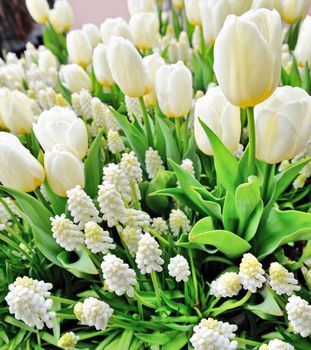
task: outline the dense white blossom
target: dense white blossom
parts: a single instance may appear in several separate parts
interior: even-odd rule
[[[133,115],[137,118],[140,123],[142,120],[142,111],[139,103],[139,99],[137,98],[132,98],[128,96],[125,96],[125,103],[130,121],[132,121],[134,120]]]
[[[80,338],[81,337],[77,336],[72,332],[67,332],[69,333],[65,333],[58,341],[57,346],[65,350],[71,350],[75,348]]]
[[[184,159],[181,164],[181,168],[185,170],[187,173],[193,177],[195,177],[195,172],[193,162],[189,159]]]
[[[140,183],[143,181],[143,175],[141,167],[139,162],[133,151],[129,152],[131,153],[125,153],[122,155],[121,164],[120,162],[122,171],[126,174],[130,181]]]
[[[111,153],[114,154],[122,152],[125,148],[125,146],[121,137],[119,133],[118,132],[111,129],[108,132],[107,139],[108,143],[108,147]]]
[[[150,225],[150,219],[151,221],[149,214],[143,211],[134,209],[132,208],[128,208],[130,209],[126,209],[126,217],[125,222],[127,226],[132,227],[139,229],[147,229]]]
[[[190,222],[186,214],[179,209],[173,209],[170,214],[169,218],[169,222],[170,228],[174,236],[178,236],[181,232],[189,232],[191,228]]]
[[[164,168],[163,162],[157,150],[152,150],[154,149],[150,148],[146,151],[145,155],[145,159],[146,169],[149,179],[153,179],[156,175],[159,170]]]
[[[242,288],[240,279],[238,274],[234,272],[227,272],[223,274],[219,277],[219,278],[212,282],[210,291],[211,295],[224,297],[224,298],[228,297],[232,297],[238,295],[238,294]]]
[[[38,92],[38,101],[43,110],[48,110],[54,107],[56,102],[56,94],[55,90],[50,87],[45,88],[47,89],[43,89]]]
[[[254,293],[260,288],[262,287],[266,280],[265,276],[265,272],[262,267],[262,265],[251,253],[247,253],[243,255],[243,257],[240,266],[239,276],[242,284],[243,288],[250,291]]]
[[[88,90],[83,89],[81,92],[72,94],[72,102],[73,108],[76,114],[83,117],[88,120],[92,117],[92,97]]]
[[[295,333],[299,334],[303,337],[308,337],[311,333],[311,305],[309,305],[307,301],[298,296],[291,296],[288,300],[288,302],[286,306],[286,310],[288,315],[288,319]]]
[[[157,217],[152,219],[152,227],[155,232],[161,235],[162,235],[168,231],[168,226],[165,220],[161,217]]]
[[[295,291],[299,291],[302,287],[298,286],[298,282],[295,278],[293,273],[288,271],[287,269],[280,264],[276,262],[275,262],[270,265],[269,272],[269,283],[271,287],[278,295],[287,294],[288,296],[292,295]]]
[[[264,344],[258,349],[261,350],[295,350],[295,348],[291,345],[290,344],[278,339],[273,339],[275,340],[271,340],[268,344]]]
[[[133,227],[129,227],[127,226],[122,230],[121,235],[122,239],[126,245],[131,255],[135,256],[137,252],[138,248],[138,244],[140,239],[141,239],[142,234],[141,230]]]
[[[182,281],[187,282],[190,275],[191,274],[189,265],[187,260],[182,256],[178,254],[174,258],[170,258],[170,262],[168,265],[168,271],[170,276],[176,279],[177,283],[178,282]]]
[[[85,243],[90,250],[94,253],[98,253],[100,252],[104,254],[105,254],[110,250],[116,249],[115,248],[115,244],[113,244],[113,239],[109,236],[109,232],[108,231],[104,231],[96,222],[88,222],[85,226]]]

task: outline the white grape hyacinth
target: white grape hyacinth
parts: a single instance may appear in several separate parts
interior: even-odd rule
[[[95,126],[100,129],[106,127],[106,118],[105,105],[101,102],[99,98],[95,97],[92,99],[91,106],[91,111],[93,118]]]
[[[125,148],[124,142],[123,141],[118,131],[110,130],[108,132],[107,139],[109,151],[113,154],[121,153]]]
[[[232,325],[227,322],[223,323],[224,322],[218,321],[210,318],[208,319],[203,319],[199,324],[194,327],[194,333],[190,340],[190,341],[194,348],[194,350],[236,350],[238,345],[237,341],[233,340],[238,327],[236,325]]]
[[[171,277],[176,278],[174,279],[178,282],[184,281],[182,282],[187,282],[189,277],[191,274],[189,265],[187,260],[182,256],[178,254],[174,258],[170,258],[170,262],[168,265],[168,272]]]
[[[71,350],[75,348],[80,338],[79,336],[76,336],[74,332],[67,332],[58,340],[57,345],[57,346],[65,350]]]
[[[152,150],[154,149],[150,148],[146,151],[145,155],[145,159],[146,169],[149,179],[151,179],[152,180],[156,175],[159,170],[164,168],[163,162],[157,150]]]
[[[8,305],[10,313],[13,314],[16,319],[22,321],[27,325],[31,327],[36,327],[41,330],[45,325],[49,328],[53,328],[54,319],[56,315],[54,311],[50,311],[54,302],[49,298],[51,294],[50,291],[54,286],[50,283],[46,283],[42,281],[35,280],[25,276],[23,277],[18,277],[13,284],[9,284],[9,292],[5,298]]]
[[[212,282],[210,291],[211,295],[218,297],[218,296],[226,298],[227,297],[232,297],[238,295],[238,294],[242,288],[240,279],[238,274],[234,272],[227,272],[223,274],[219,277],[219,278]]]
[[[55,217],[50,217],[51,223],[51,229],[54,237],[59,245],[67,251],[71,251],[75,250],[79,251],[82,247],[84,243],[84,237],[83,233],[76,224],[75,224],[65,216],[65,213],[60,216],[56,215]]]
[[[122,231],[121,235],[122,239],[126,245],[131,255],[134,256],[136,255],[138,249],[138,245],[139,241],[141,238],[142,234],[141,230],[133,227],[128,227],[127,225]]]
[[[82,92],[72,94],[72,103],[75,113],[79,116],[83,116],[87,120],[91,118],[92,116],[92,97],[88,90],[84,89],[80,91]]]
[[[290,344],[278,339],[273,339],[275,340],[271,340],[268,344],[264,344],[258,349],[261,350],[295,350],[295,348],[291,345]]]
[[[240,264],[240,268],[239,275],[243,288],[252,292],[252,293],[256,293],[257,289],[260,289],[266,281],[265,272],[262,267],[262,264],[258,261],[256,257],[249,253],[243,255],[242,260]]]
[[[74,312],[77,318],[81,323],[81,324],[96,328],[96,330],[102,330],[106,329],[106,328],[114,310],[106,303],[97,299],[93,297],[88,297],[90,298],[85,299],[83,303],[80,302],[76,304],[74,308]]]
[[[138,245],[138,249],[135,260],[138,267],[142,274],[151,273],[152,271],[161,272],[164,261],[161,257],[162,252],[156,240],[147,232],[141,237]]]
[[[142,120],[142,113],[138,98],[132,98],[128,96],[125,96],[125,103],[130,121],[132,121],[134,120],[133,115],[135,115],[135,116],[140,123]]]
[[[99,223],[103,220],[99,217],[99,212],[95,206],[92,200],[80,186],[81,185],[77,185],[76,187],[72,189],[67,191],[68,203],[68,208],[73,218],[74,223],[78,224],[79,228],[84,228],[87,222],[92,221]]]
[[[96,222],[88,222],[85,226],[85,242],[86,246],[90,249],[92,253],[101,253],[105,254],[111,250],[114,250],[116,246],[113,242],[113,239],[109,236],[109,232],[108,231],[104,231]]]
[[[157,217],[152,219],[152,227],[154,231],[158,234],[162,235],[168,232],[168,226],[165,220],[161,217]]]
[[[311,333],[311,305],[309,305],[307,301],[298,296],[292,296],[288,299],[288,303],[286,305],[286,309],[288,316],[288,320],[289,320],[294,331],[294,333],[299,334],[303,337],[308,337]]]
[[[295,278],[293,273],[288,271],[287,269],[277,262],[273,262],[270,266],[269,271],[269,283],[271,287],[278,295],[287,294],[288,296],[292,295],[295,291],[298,291],[302,288],[298,285],[298,281]]]
[[[141,210],[138,210],[131,208],[127,209],[126,210],[126,218],[125,222],[127,226],[132,227],[139,229],[143,229],[146,230],[149,228],[151,219],[150,218],[149,214]]]
[[[119,296],[120,296],[126,293],[129,297],[134,297],[134,288],[133,286],[137,283],[135,271],[128,266],[123,260],[112,254],[109,254],[104,257],[101,267],[105,281],[110,292],[115,292]]]
[[[187,173],[193,177],[195,177],[195,172],[193,162],[189,159],[184,159],[181,164],[181,168],[185,170]]]
[[[179,209],[173,209],[170,214],[169,218],[169,222],[170,228],[174,236],[177,237],[180,233],[181,231],[188,232],[192,229],[191,228],[190,222],[188,218],[184,212]]]
[[[143,180],[143,175],[141,167],[139,162],[133,151],[129,152],[131,153],[123,153],[120,165],[122,170],[127,176],[131,182],[141,183]]]

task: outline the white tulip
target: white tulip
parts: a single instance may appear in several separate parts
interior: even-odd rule
[[[303,22],[300,29],[297,44],[294,53],[299,65],[303,66],[308,62],[309,69],[311,69],[311,16],[307,16]]]
[[[310,4],[310,0],[277,0],[276,3],[276,7],[279,11],[284,21],[289,24],[293,24],[303,19],[307,15]]]
[[[79,185],[83,189],[85,184],[84,171],[84,164],[78,159],[77,154],[73,149],[67,146],[61,145],[56,145],[52,150],[45,153],[44,160],[45,169],[48,182],[53,192],[62,197],[66,197],[66,192],[71,189]]]
[[[16,134],[29,134],[31,131],[32,125],[36,118],[33,112],[32,107],[33,101],[27,96],[23,93],[17,90],[13,91],[7,90],[3,92],[3,97],[1,100],[1,104],[0,108],[2,116],[4,123],[8,129],[12,132]]]
[[[89,41],[93,48],[94,48],[101,42],[101,38],[99,28],[95,24],[89,23],[88,24],[84,24],[82,27],[82,30],[88,38]]]
[[[145,50],[152,48],[156,43],[158,39],[159,31],[159,22],[158,17],[156,13],[139,13],[132,16],[129,25],[134,44],[140,49]]]
[[[261,104],[255,107],[256,142],[257,146],[256,152],[257,158],[271,164],[275,164],[284,160],[288,160],[294,158],[298,154],[303,151],[311,133],[311,98],[306,91],[297,87],[285,86],[277,89],[271,97]]]
[[[201,25],[201,21],[200,4],[200,0],[184,0],[186,15],[190,23],[195,26],[200,25]]]
[[[68,32],[71,28],[73,24],[74,18],[72,8],[68,0],[56,0],[54,7],[50,12],[49,19],[55,31],[60,34],[64,32]]]
[[[60,77],[62,81],[71,92],[79,92],[84,89],[91,91],[92,89],[92,82],[89,76],[83,69],[83,68],[76,64],[68,64],[70,65],[65,65],[61,67],[60,72]]]
[[[0,88],[0,128],[6,128],[6,126],[3,119],[3,115],[1,105],[2,107],[3,102],[6,97],[6,91],[8,91],[8,89],[4,87],[2,88]]]
[[[94,49],[93,54],[93,65],[94,71],[97,81],[101,84],[106,87],[110,87],[114,85],[114,81],[112,77],[112,74],[107,61],[107,48],[104,44],[100,44]]]
[[[226,98],[233,104],[240,107],[250,107],[260,103],[266,99],[274,92],[280,82],[282,46],[282,28],[280,16],[276,10],[258,9],[260,10],[251,10],[239,17],[232,15],[228,16],[223,27],[216,40],[214,50],[214,70],[219,84]]]
[[[33,125],[33,129],[36,136],[44,151],[52,150],[53,147],[59,144],[70,146],[78,153],[80,159],[84,158],[88,150],[88,138],[86,126],[82,120],[76,116],[75,112],[68,108],[65,108],[56,106],[48,111],[42,112],[38,119],[36,124]]]
[[[49,16],[49,6],[47,0],[26,0],[26,5],[29,12],[32,18],[38,23],[43,24],[47,23]]]
[[[236,15],[239,16],[241,15],[250,9],[252,4],[252,0],[227,0],[231,8],[231,13]]]
[[[253,0],[252,7],[253,9],[266,8],[271,10],[275,8],[277,8],[276,5],[276,0]]]
[[[175,9],[179,10],[183,9],[184,5],[184,0],[172,0],[172,4]]]
[[[166,115],[173,118],[182,117],[187,114],[188,114],[191,109],[192,103],[192,96],[193,92],[192,87],[192,75],[189,69],[180,61],[176,64],[166,65],[159,68],[156,73],[156,83],[155,85],[157,98],[161,111]]]
[[[73,30],[68,33],[66,40],[67,49],[70,61],[79,65],[83,67],[87,67],[92,61],[92,47],[86,34],[81,30]]]
[[[102,41],[104,44],[108,44],[109,40],[112,36],[118,36],[128,40],[133,41],[131,33],[128,25],[124,19],[119,17],[117,18],[109,18],[104,21],[101,25],[100,28],[100,32]]]
[[[38,64],[41,69],[48,73],[52,70],[57,71],[59,67],[59,65],[58,61],[56,57],[50,50],[46,49],[40,52],[39,53]]]
[[[148,85],[148,80],[144,65],[143,64],[143,60],[138,51],[130,41],[119,37],[113,37],[110,41],[107,48],[107,59],[112,75],[113,79],[120,87],[124,94],[130,97],[140,97],[150,92],[151,88]]]
[[[17,137],[9,133],[0,132],[0,161],[1,165],[0,170],[0,182],[5,186],[25,192],[31,192],[41,185],[43,183],[45,176],[44,170],[40,163],[31,155],[30,151],[23,146]]]
[[[22,88],[23,86],[24,81],[26,78],[25,73],[23,69],[20,64],[16,63],[17,64],[11,63],[13,64],[8,64],[0,68],[1,73],[6,77],[4,78],[12,83],[14,83],[15,88]]]
[[[127,1],[128,5],[128,9],[131,17],[138,13],[156,12],[157,10],[156,4],[155,0],[129,0]]]
[[[158,54],[153,54],[143,58],[143,62],[145,67],[145,70],[147,73],[149,83],[152,89],[152,91],[148,94],[144,96],[145,103],[149,106],[156,106],[157,100],[155,91],[155,87],[156,73],[159,68],[165,65],[165,62],[163,58]]]
[[[229,150],[233,153],[238,149],[241,133],[240,109],[238,107],[234,106],[227,101],[219,86],[210,89],[205,93],[207,94],[196,101],[195,108],[194,133],[198,148],[204,153],[208,155],[213,155],[213,150],[209,140],[199,120],[199,118],[214,132],[227,148]]]

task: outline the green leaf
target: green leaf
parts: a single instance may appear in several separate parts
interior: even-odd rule
[[[236,188],[241,182],[241,177],[239,169],[238,162],[231,152],[227,149],[221,141],[211,129],[200,119],[200,122],[208,137],[214,152],[214,161],[217,174],[218,177],[223,186],[230,192],[234,193]]]
[[[168,342],[167,344],[162,347],[162,350],[179,350],[183,349],[185,345],[187,345],[189,340],[188,335],[187,333],[183,332],[179,332],[179,334]]]
[[[311,80],[309,67],[307,62],[304,67],[304,71],[302,83],[302,88],[308,92],[310,95],[311,89]]]
[[[102,144],[103,128],[98,134],[93,142],[88,155],[85,161],[85,166],[84,170],[85,174],[85,190],[88,195],[92,198],[96,197],[98,190],[98,186],[102,183],[103,169],[104,164],[102,156]]]
[[[67,202],[67,198],[58,196],[52,191],[48,183],[48,181],[45,181],[44,184],[43,184],[52,207],[54,211],[57,215],[60,215],[64,213],[65,211],[66,206]]]
[[[290,80],[290,85],[296,87],[301,87],[302,83],[302,82],[299,71],[297,64],[296,58],[293,56],[292,64],[291,69],[289,76]]]
[[[158,119],[160,118],[158,116],[155,121],[156,139],[156,148],[160,156],[163,161],[166,161],[166,144],[164,135],[159,123]]]
[[[281,66],[281,76],[282,86],[290,85],[290,79],[289,75],[283,66],[282,68]]]
[[[146,344],[162,346],[166,344],[173,338],[175,338],[178,333],[177,331],[171,331],[167,332],[155,332],[150,334],[140,333],[135,334],[136,338],[143,340]]]
[[[203,251],[210,254],[214,254],[217,253],[218,249],[213,249],[207,248],[203,245],[197,243],[189,242],[189,238],[188,240],[189,234],[187,233],[183,233],[175,244],[176,246],[181,247],[187,249],[195,249]]]

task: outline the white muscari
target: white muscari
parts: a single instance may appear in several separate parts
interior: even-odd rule
[[[146,170],[148,174],[149,179],[153,179],[156,175],[159,170],[164,168],[163,162],[157,150],[155,150],[151,148],[149,148],[146,152],[145,154],[145,158]]]
[[[125,147],[124,143],[118,131],[115,131],[111,129],[111,130],[108,131],[107,139],[109,151],[113,154],[119,153],[123,151],[124,151]]]
[[[131,227],[127,226],[122,230],[121,235],[122,239],[126,245],[131,255],[134,256],[136,255],[138,248],[138,244],[142,236],[142,234],[141,230],[134,227]]]
[[[75,224],[65,216],[65,213],[60,216],[56,215],[55,217],[50,218],[51,222],[51,229],[54,237],[59,245],[63,248],[68,251],[79,250],[82,248],[84,241],[84,237],[83,233],[76,224]]]
[[[80,338],[79,336],[76,336],[74,332],[67,332],[58,340],[57,345],[57,346],[65,350],[71,350],[75,348]]]
[[[47,89],[43,89],[38,92],[38,101],[40,105],[44,110],[48,110],[55,106],[56,93],[54,89],[50,87],[45,88]]]
[[[249,253],[243,255],[240,265],[239,275],[243,288],[250,291],[254,293],[263,286],[266,281],[265,272],[262,267],[262,264],[258,261],[256,257]]]
[[[121,128],[117,120],[109,108],[108,105],[104,104],[103,103],[104,109],[103,109],[105,117],[104,116],[105,120],[106,129],[109,130],[119,131]]]
[[[311,333],[311,305],[305,300],[298,296],[292,296],[288,299],[288,303],[286,305],[286,309],[289,321],[294,331],[294,333],[299,334],[303,337],[308,337]]]
[[[123,153],[120,165],[123,172],[124,171],[129,180],[134,183],[141,183],[143,180],[143,175],[141,167],[139,162],[136,156],[132,150],[130,153]]]
[[[152,219],[152,229],[156,231],[155,232],[161,235],[167,233],[168,229],[169,229],[167,224],[165,220],[161,217],[157,217]]]
[[[188,218],[184,212],[179,209],[173,209],[170,214],[169,217],[169,222],[170,228],[174,236],[176,237],[179,235],[181,231],[188,232],[190,231],[191,227],[190,222]]]
[[[130,297],[134,297],[134,287],[137,282],[136,277],[135,271],[128,266],[123,260],[112,254],[109,254],[104,257],[101,267],[105,281],[110,292],[115,292],[119,296],[126,294]]]
[[[134,120],[133,115],[141,122],[142,120],[142,113],[141,108],[139,103],[139,99],[134,97],[134,98],[127,96],[125,96],[125,103],[127,110],[128,116],[131,122],[132,121]]]
[[[238,294],[242,288],[240,279],[238,274],[234,272],[226,272],[214,281],[212,282],[210,291],[211,295],[224,297],[224,298],[228,297],[232,297],[238,295]]]
[[[49,298],[51,294],[50,291],[54,286],[50,283],[46,283],[43,281],[39,281],[25,276],[23,277],[18,277],[15,282],[9,285],[9,292],[5,298],[8,305],[10,313],[13,314],[16,319],[22,321],[27,325],[31,327],[36,327],[41,330],[45,324],[48,328],[52,328],[54,323],[54,319],[56,315],[54,311],[50,311],[53,305],[53,301]]]
[[[85,228],[85,242],[86,246],[90,249],[92,253],[96,254],[97,253],[101,253],[105,254],[109,252],[110,250],[114,250],[116,247],[114,243],[113,244],[113,239],[109,236],[109,232],[104,230],[95,222],[89,221],[91,222],[86,223]]]
[[[139,229],[143,229],[146,230],[150,226],[150,222],[151,220],[149,214],[141,210],[138,210],[131,208],[127,209],[126,208],[125,222],[127,226],[132,227]]]
[[[81,190],[81,186],[77,185],[77,186],[67,191],[68,204],[68,208],[73,218],[74,223],[78,224],[79,228],[84,228],[85,224],[90,221],[94,221],[98,223],[102,221],[99,216],[99,212],[96,207],[92,200],[82,188]]]
[[[183,161],[182,159],[181,168],[183,169],[189,174],[193,177],[195,177],[195,173],[194,166],[192,160],[188,159],[184,159]]]
[[[154,271],[159,272],[163,271],[162,265],[164,264],[164,260],[161,258],[162,252],[157,241],[147,232],[141,237],[138,245],[138,249],[135,260],[138,267],[142,274],[150,273]]]
[[[261,350],[295,350],[295,348],[291,345],[290,344],[278,339],[270,340],[268,344],[264,344],[258,349]]]
[[[279,295],[286,294],[289,296],[293,294],[295,291],[299,291],[301,288],[298,284],[298,280],[295,278],[293,273],[288,271],[287,269],[280,264],[276,262],[272,262],[270,266],[269,271],[269,284],[274,291]]]
[[[92,101],[93,99],[90,93],[87,89],[82,89],[81,91],[77,93],[77,92],[72,94],[72,101],[73,107],[77,115],[85,117],[87,120],[91,119],[92,115]]]
[[[102,330],[106,329],[106,328],[114,310],[106,303],[97,299],[93,297],[88,297],[90,298],[85,299],[83,303],[80,302],[76,304],[74,308],[74,312],[77,318],[81,323],[81,324],[96,328],[96,330]]]
[[[168,272],[171,277],[176,278],[174,279],[178,282],[184,281],[182,282],[187,282],[189,277],[191,274],[189,265],[187,260],[182,256],[178,254],[174,257],[169,259],[171,260],[170,261],[168,265]]]

